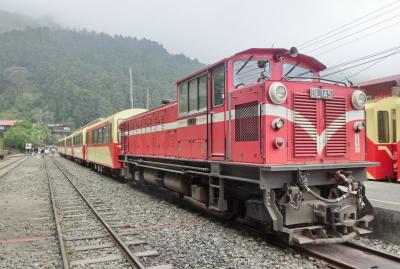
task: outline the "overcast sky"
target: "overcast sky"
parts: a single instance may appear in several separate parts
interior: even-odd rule
[[[270,1],[266,0],[204,0],[200,1],[190,0],[109,0],[0,0],[0,9],[16,12],[35,17],[51,16],[61,25],[72,28],[85,28],[89,30],[147,38],[161,43],[171,54],[183,53],[191,58],[195,58],[204,63],[209,64],[239,51],[253,47],[282,47],[287,48],[298,45],[367,14],[386,5],[394,4],[366,19],[383,14],[367,23],[353,27],[351,31],[346,31],[341,34],[303,49],[299,46],[300,52],[308,52],[328,66],[336,64],[400,45],[400,1],[388,0],[337,0],[333,1],[313,0],[305,0],[301,1],[291,0]],[[400,53],[380,62],[353,79],[364,80],[400,73]],[[343,37],[343,39],[321,49],[312,51],[318,47]],[[375,26],[356,35],[351,34],[374,24]],[[355,73],[368,65],[350,71],[350,74]],[[350,43],[336,49],[330,50],[345,43]]]

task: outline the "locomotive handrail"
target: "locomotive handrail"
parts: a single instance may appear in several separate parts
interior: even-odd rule
[[[313,80],[311,79],[316,79],[320,81],[322,81],[320,80],[326,81],[342,84],[347,87],[348,86],[347,83],[340,81],[339,81],[328,79],[323,78],[319,77],[310,77],[294,76],[291,76],[287,77],[281,79],[283,80],[287,80],[293,78],[308,79]]]

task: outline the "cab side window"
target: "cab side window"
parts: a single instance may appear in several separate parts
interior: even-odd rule
[[[207,107],[207,74],[202,75],[187,81],[182,82],[179,86],[179,115],[184,115],[190,113],[195,113],[205,111]]]
[[[222,105],[224,104],[225,88],[225,68],[224,66],[220,66],[213,70],[212,75],[212,84],[213,90],[212,88],[213,102],[213,106],[217,106]]]
[[[179,114],[184,114],[188,112],[188,89],[187,82],[183,82],[179,87]]]
[[[377,115],[378,129],[378,139],[379,143],[389,143],[390,138],[389,133],[389,115],[388,111],[378,111]]]

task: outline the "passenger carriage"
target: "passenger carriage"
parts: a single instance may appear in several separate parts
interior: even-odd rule
[[[369,167],[367,177],[372,180],[387,180],[400,182],[400,176],[398,172],[398,168],[399,160],[398,155],[400,147],[399,140],[400,129],[398,120],[400,117],[400,75],[392,76],[364,82],[360,84],[365,90],[369,100],[366,106],[367,142],[367,160],[381,163],[379,167]]]
[[[65,138],[61,138],[63,139],[58,140],[57,151],[61,156],[65,156],[65,148],[66,144],[65,146],[66,141]]]
[[[86,160],[86,128],[80,128],[79,130],[75,131],[72,135],[73,160],[74,158],[74,160],[80,163],[84,163]]]
[[[70,135],[65,138],[65,154],[68,158],[72,159],[73,157],[73,152],[72,139],[72,135]]]
[[[117,113],[103,119],[100,119],[86,126],[85,131],[85,141],[86,145],[85,150],[85,161],[99,171],[102,171],[106,169],[113,171],[120,168],[120,164],[118,161],[118,156],[120,153],[118,123],[124,119],[141,113],[147,111],[144,109],[129,109]]]
[[[398,174],[398,154],[400,145],[397,136],[400,132],[399,125],[395,119],[400,118],[400,97],[387,97],[382,99],[370,102],[366,105],[367,127],[367,158],[371,161],[375,161],[380,163],[380,167],[370,167],[368,170],[368,179],[377,180],[392,179],[400,181],[400,178]]]

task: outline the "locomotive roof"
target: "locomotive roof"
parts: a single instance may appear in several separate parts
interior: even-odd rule
[[[282,48],[250,48],[250,49],[242,51],[231,56],[223,59],[215,63],[208,65],[201,69],[182,78],[176,81],[176,85],[184,81],[200,74],[211,68],[212,68],[226,61],[243,55],[260,54],[269,54],[273,55],[280,54],[285,54],[289,52],[289,50]],[[318,72],[323,70],[327,67],[313,57],[303,54],[299,53],[296,58],[292,58],[289,54],[285,55],[286,58],[295,59],[298,61],[303,62],[308,64],[310,68],[311,68]]]

